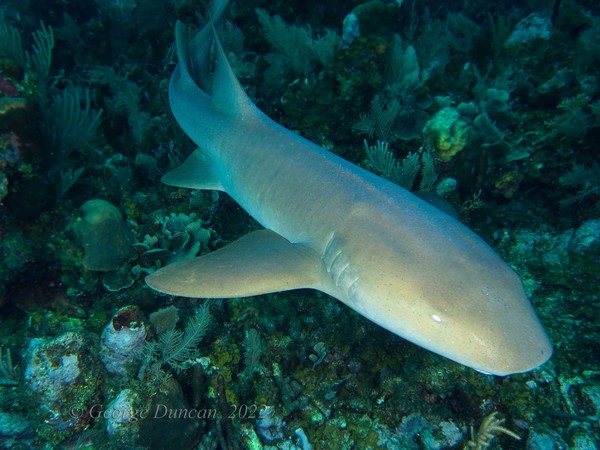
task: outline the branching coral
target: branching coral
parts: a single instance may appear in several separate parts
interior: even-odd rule
[[[0,375],[2,376],[3,380],[0,386],[14,386],[18,385],[18,381],[20,377],[18,366],[14,365],[13,364],[11,353],[8,347],[5,352],[3,347],[0,347]]]
[[[508,429],[503,427],[505,419],[497,419],[497,412],[494,412],[484,418],[476,434],[472,425],[470,428],[471,439],[465,445],[464,450],[474,449],[475,450],[485,450],[490,446],[494,438],[500,433],[505,434],[517,440],[522,439],[517,434]]]

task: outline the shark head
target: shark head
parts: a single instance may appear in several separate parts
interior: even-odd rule
[[[552,355],[552,346],[525,293],[519,277],[489,246],[474,233],[454,219],[424,203],[423,208],[430,219],[425,221],[417,217],[421,212],[416,208],[411,216],[421,227],[407,235],[407,223],[395,223],[394,215],[382,211],[379,220],[361,233],[353,230],[351,236],[369,234],[369,249],[365,248],[360,241],[338,237],[338,247],[345,249],[330,266],[334,273],[337,267],[344,267],[344,274],[333,274],[338,286],[342,288],[337,297],[384,328],[420,346],[484,373],[498,375],[526,372],[544,363]]]

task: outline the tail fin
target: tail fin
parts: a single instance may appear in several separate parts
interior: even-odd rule
[[[221,169],[215,162],[215,141],[221,139],[223,135],[236,129],[235,122],[249,124],[264,117],[247,96],[233,73],[214,29],[214,25],[220,18],[228,0],[215,0],[211,20],[190,40],[186,29],[182,22],[177,22],[175,30],[177,51],[179,62],[172,75],[169,86],[169,103],[174,116],[183,130],[199,147],[180,167],[164,175],[162,179],[165,184],[196,189],[214,189],[223,190]],[[215,70],[211,72],[211,51],[214,43],[215,49]]]
[[[175,30],[177,53],[182,69],[186,71],[194,82],[205,92],[209,92],[210,82],[210,56],[213,37],[213,29],[215,25],[219,23],[222,15],[229,1],[230,0],[215,0],[211,5],[210,17],[208,22],[196,36],[190,41],[186,28],[180,21],[177,21]]]
[[[179,63],[172,77],[169,89],[170,95],[170,103],[175,116],[182,126],[177,106],[181,103],[176,97],[180,95],[197,96],[199,100],[208,103],[213,110],[228,116],[236,116],[246,121],[261,114],[245,93],[232,70],[214,29],[214,25],[220,18],[228,0],[218,0],[213,4],[212,19],[190,40],[184,25],[178,21],[175,30],[177,51]],[[211,49],[214,42],[215,48],[215,70],[211,74]]]

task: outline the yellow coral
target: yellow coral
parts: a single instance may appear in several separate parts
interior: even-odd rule
[[[27,107],[27,100],[23,98],[9,97],[0,98],[0,115],[4,115],[16,109],[21,109]]]
[[[448,161],[455,155],[465,148],[468,141],[468,126],[464,121],[460,119],[460,115],[457,110],[451,107],[445,107],[436,113],[425,125],[422,132],[424,141],[427,147],[436,153],[442,161]]]

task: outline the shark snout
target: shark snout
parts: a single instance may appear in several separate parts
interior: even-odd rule
[[[552,345],[544,329],[532,310],[523,312],[518,316],[506,315],[506,321],[497,321],[488,323],[488,327],[465,334],[465,342],[457,348],[462,350],[462,355],[455,355],[451,358],[484,373],[503,376],[518,373],[523,373],[534,369],[546,362],[551,356],[553,352]]]

